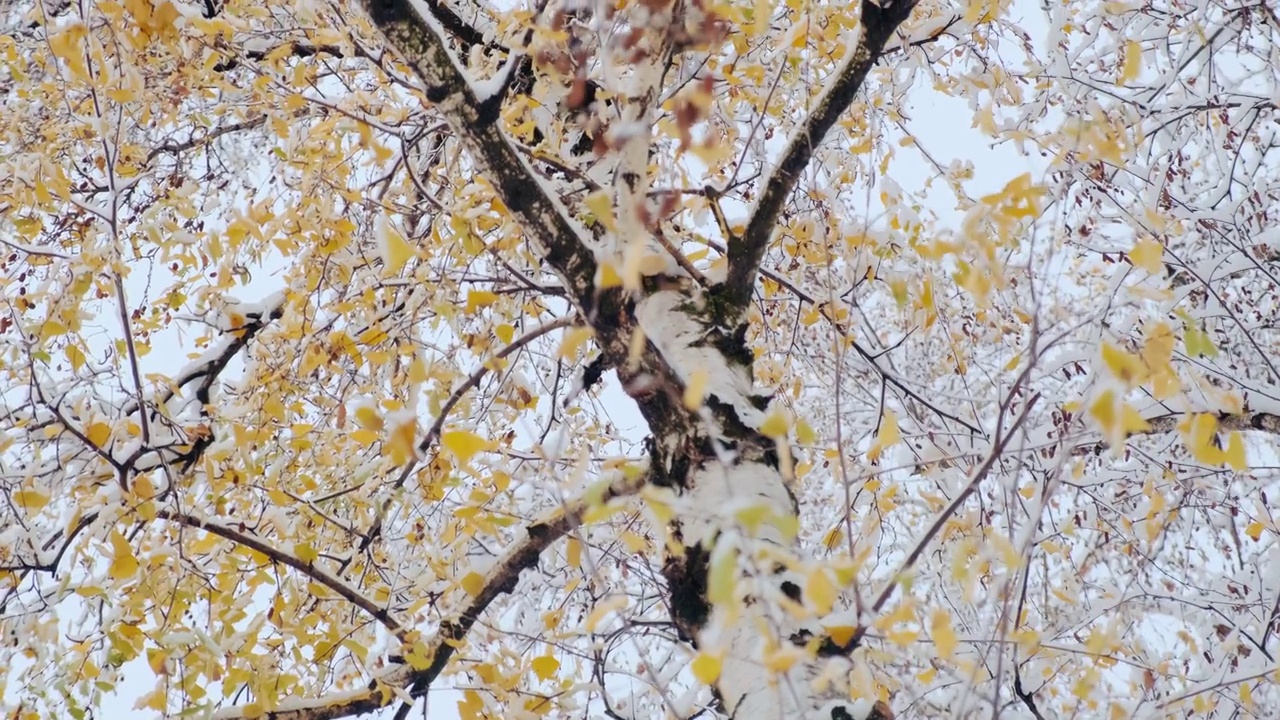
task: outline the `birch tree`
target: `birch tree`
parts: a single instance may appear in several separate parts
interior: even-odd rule
[[[958,0],[642,0],[634,2],[435,0],[36,0],[0,8],[0,260],[3,423],[0,427],[0,704],[12,718],[117,716],[122,705],[165,716],[306,719],[409,715],[448,702],[462,718],[611,717],[866,720],[900,717],[1263,717],[1277,704],[1278,528],[1271,506],[1280,422],[1280,172],[1276,157],[1280,18],[1271,3]]]

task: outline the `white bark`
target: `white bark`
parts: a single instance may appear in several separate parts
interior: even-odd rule
[[[775,516],[793,516],[797,508],[769,439],[759,431],[766,414],[756,408],[749,370],[709,339],[730,334],[709,326],[701,299],[676,291],[661,291],[648,296],[636,309],[637,320],[675,376],[687,383],[698,373],[708,373],[707,400],[716,410],[703,413],[694,431],[733,448],[732,453],[713,453],[695,460],[683,482],[680,501],[675,504],[675,525],[686,550],[683,558],[668,564],[668,578],[678,594],[695,607],[676,620],[703,651],[724,656],[716,690],[728,716],[764,720],[802,718],[839,720],[873,718],[874,698],[850,697],[848,679],[852,663],[842,652],[824,658],[816,651],[823,632],[816,613],[800,616],[788,607],[799,601],[804,580],[785,565],[796,560],[793,541],[780,524],[767,521],[745,528],[740,520],[744,510],[762,507]],[[715,567],[723,562],[734,562],[734,602],[713,604],[706,591]],[[679,436],[678,426],[665,436],[656,426],[658,444],[667,449],[687,448],[698,443]],[[783,672],[776,671],[769,658],[794,655],[794,663]],[[686,583],[703,597],[690,599],[682,589]],[[711,611],[704,619],[697,602]],[[704,566],[693,559],[710,556]]]

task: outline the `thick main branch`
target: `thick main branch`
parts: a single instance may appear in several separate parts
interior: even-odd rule
[[[860,37],[824,89],[815,107],[793,132],[782,156],[767,179],[743,235],[728,242],[728,275],[721,292],[730,307],[739,311],[746,306],[751,297],[756,275],[783,208],[817,148],[862,88],[871,69],[884,53],[886,43],[915,7],[917,0],[863,0],[859,29]]]
[[[500,129],[502,92],[495,92],[481,98],[460,65],[449,51],[445,31],[434,17],[419,11],[410,0],[362,0],[363,7],[394,49],[423,82],[426,99],[440,111],[498,197],[518,221],[521,228],[536,245],[587,316],[593,303],[596,262],[586,243],[586,232],[571,218],[559,199],[553,196]]]

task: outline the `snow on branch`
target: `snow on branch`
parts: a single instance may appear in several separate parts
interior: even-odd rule
[[[294,569],[315,582],[331,590],[375,619],[402,643],[410,641],[406,628],[385,609],[339,577],[328,572],[313,562],[308,562],[274,545],[267,540],[214,519],[161,508],[157,513],[157,517],[186,526],[203,530],[263,554],[273,561]]]
[[[1213,417],[1218,432],[1227,431],[1251,431],[1280,435],[1280,415],[1267,412],[1249,412],[1235,413],[1220,412],[1207,414]],[[1191,417],[1198,414],[1194,412],[1180,412],[1156,415],[1142,418],[1147,427],[1129,431],[1129,436],[1164,434],[1184,431],[1183,424]],[[1107,446],[1106,441],[1091,433],[1088,439],[1073,443],[1071,454],[1076,456],[1101,454]]]
[[[545,186],[500,128],[501,93],[481,100],[463,68],[449,50],[446,31],[426,6],[413,0],[362,0],[363,6],[387,40],[423,82],[425,97],[441,112],[499,198],[516,218],[584,311],[591,302],[597,263],[587,245],[585,231],[574,221],[558,198]]]
[[[487,361],[474,371],[467,379],[454,389],[441,408],[433,423],[417,446],[418,455],[405,464],[393,484],[393,491],[399,491],[418,467],[418,457],[424,456],[440,438],[446,422],[452,411],[468,392],[478,387],[493,365]],[[534,328],[512,342],[493,356],[495,360],[503,359],[518,351],[537,339],[555,330],[572,326],[577,318],[573,314],[549,322]],[[361,538],[358,548],[362,553],[381,533],[383,521],[390,509],[395,493],[392,492],[383,502],[374,521]]]
[[[886,44],[901,23],[907,19],[916,5],[916,0],[862,0],[858,40],[850,49],[840,67],[834,72],[813,109],[793,132],[785,150],[765,182],[759,198],[741,237],[731,238],[728,244],[728,274],[721,291],[730,308],[739,311],[750,301],[757,271],[775,229],[779,215],[818,146],[861,89],[871,69],[883,55]]]
[[[222,328],[225,333],[221,340],[179,371],[171,380],[168,388],[159,398],[159,404],[166,404],[173,398],[177,390],[195,383],[195,397],[206,403],[213,384],[232,359],[272,322],[283,316],[286,294],[278,291],[257,304],[238,303],[234,304],[235,316],[242,319]],[[135,412],[137,407],[135,402],[124,406],[123,413],[128,414]],[[218,319],[225,323],[228,319],[225,313]]]
[[[484,581],[478,593],[467,596],[440,625],[433,638],[417,641],[417,653],[426,660],[415,665],[397,664],[374,676],[367,688],[334,693],[319,698],[286,700],[266,713],[272,720],[326,720],[356,716],[389,706],[395,700],[422,697],[440,674],[482,613],[497,597],[514,591],[521,572],[536,565],[543,551],[561,537],[579,527],[587,510],[636,493],[649,481],[649,472],[623,472],[606,485],[555,508],[525,527],[503,555],[484,572]],[[262,706],[255,704],[225,708],[213,714],[214,720],[237,720],[261,714]],[[279,558],[254,545],[249,546],[289,565],[286,555]],[[219,525],[201,526],[208,530],[229,529]]]

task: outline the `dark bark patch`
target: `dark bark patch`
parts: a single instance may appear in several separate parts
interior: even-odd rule
[[[685,549],[684,554],[668,556],[662,569],[668,585],[672,619],[680,632],[682,640],[696,645],[697,633],[708,621],[711,607],[707,597],[707,584],[710,554],[699,544]]]
[[[411,19],[409,4],[406,0],[372,0],[368,5],[368,12],[375,25],[381,26]]]
[[[442,103],[449,95],[449,88],[442,85],[430,85],[425,88],[424,97],[430,102],[434,104]]]
[[[802,598],[801,588],[793,582],[788,581],[784,581],[780,588],[784,595],[793,601],[797,602],[801,602]]]
[[[747,323],[741,323],[736,326],[730,334],[718,330],[712,333],[709,338],[712,346],[728,360],[741,367],[750,368],[754,361],[754,354],[748,346],[746,339]]]
[[[502,102],[505,96],[505,91],[496,93],[490,97],[485,99],[477,105],[477,114],[476,123],[478,127],[488,126],[497,122],[500,117]]]
[[[737,440],[747,439],[757,434],[754,430],[741,421],[736,411],[732,406],[713,395],[706,399],[705,404],[721,422],[721,427],[727,437]]]
[[[834,657],[847,656],[853,652],[859,645],[858,640],[852,640],[847,643],[842,645],[829,637],[824,637],[817,649],[817,655],[821,657]]]

